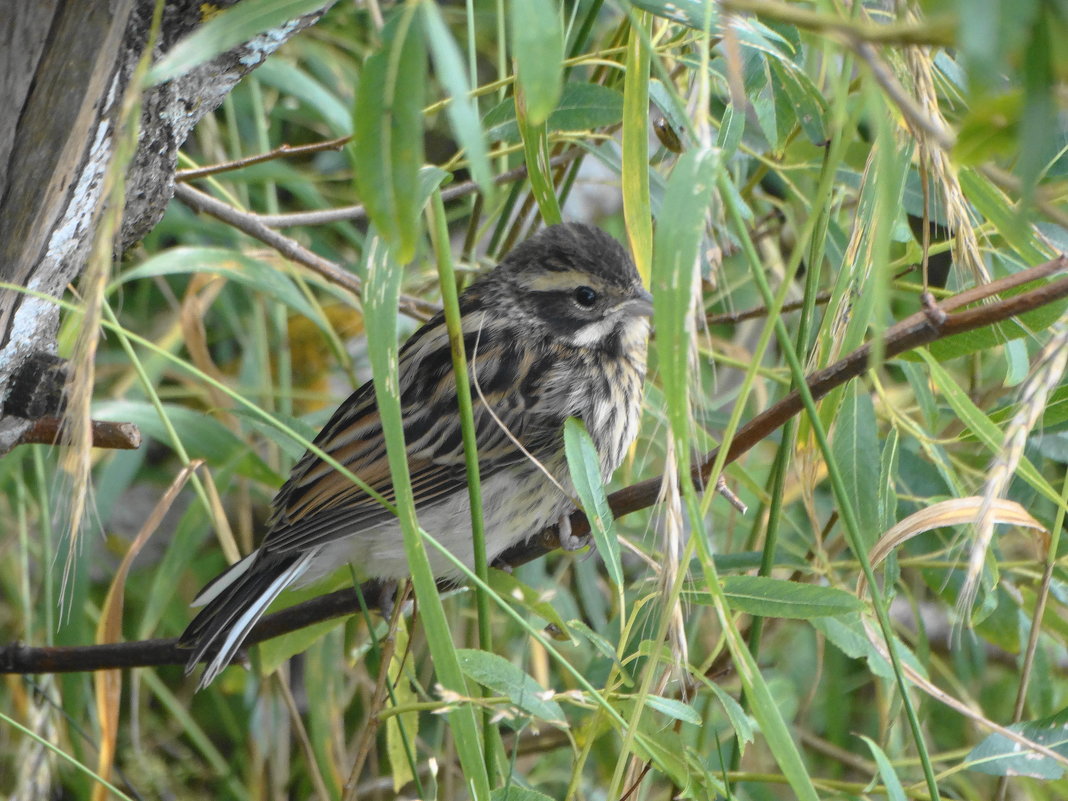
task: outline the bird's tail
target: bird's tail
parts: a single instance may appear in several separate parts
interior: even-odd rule
[[[277,554],[256,552],[236,563],[204,588],[191,605],[204,607],[180,636],[178,646],[193,649],[186,665],[186,674],[191,673],[199,662],[211,656],[198,685],[198,690],[204,688],[229,664],[255,624],[278,595],[305,572],[316,553],[315,549],[302,553]]]

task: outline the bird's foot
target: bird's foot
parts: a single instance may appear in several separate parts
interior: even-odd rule
[[[581,549],[592,543],[591,535],[589,533],[582,535],[573,534],[569,511],[561,514],[557,522],[557,526],[558,538],[561,548],[566,551],[576,551]]]

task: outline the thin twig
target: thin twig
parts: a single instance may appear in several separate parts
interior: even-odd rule
[[[362,286],[360,279],[337,264],[314,253],[293,240],[267,227],[253,214],[239,210],[189,186],[180,184],[176,187],[175,196],[195,211],[206,213],[226,223],[273,248],[285,257],[314,271],[328,281],[342,287],[357,296],[361,296]],[[402,294],[399,308],[404,313],[417,319],[425,319],[439,310],[436,305],[415,297]]]
[[[285,157],[290,157],[310,154],[330,150],[339,150],[352,139],[351,135],[335,139],[306,145],[294,146],[284,144],[270,151],[238,159],[197,168],[192,168],[176,171],[176,181],[181,182],[190,181]]]
[[[270,228],[301,227],[328,224],[343,221],[357,221],[366,219],[366,209],[363,203],[331,209],[285,214],[263,215],[252,215],[258,222]],[[479,186],[475,181],[469,180],[442,190],[442,201],[447,202],[479,192]],[[523,164],[495,176],[493,180],[495,185],[501,185],[524,179],[527,174],[527,166]],[[579,148],[573,148],[550,158],[550,165],[555,168],[575,160],[585,152]]]

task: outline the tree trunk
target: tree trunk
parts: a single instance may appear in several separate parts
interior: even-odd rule
[[[65,368],[55,354],[59,307],[47,298],[58,298],[84,268],[105,201],[104,178],[114,154],[118,118],[128,83],[147,43],[155,0],[5,0],[0,38],[0,107],[10,111],[0,115],[0,281],[47,296],[39,297],[17,289],[0,289],[0,456],[18,444],[35,419],[61,414]],[[126,170],[126,198],[121,231],[113,247],[118,254],[137,242],[157,223],[173,194],[177,151],[196,122],[219,105],[236,83],[295,33],[319,20],[324,8],[271,31],[145,93],[137,152]],[[201,23],[201,3],[197,0],[171,0],[165,5],[154,56],[158,57]],[[216,1],[215,7],[234,4]]]

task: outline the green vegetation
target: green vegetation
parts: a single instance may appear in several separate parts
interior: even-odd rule
[[[201,694],[177,665],[92,674],[6,675],[0,693],[0,792],[19,798],[604,799],[1053,799],[1067,797],[1068,549],[1059,534],[1068,505],[1065,300],[1029,303],[1011,320],[984,318],[997,304],[978,302],[974,328],[901,353],[893,326],[929,303],[1043,263],[1068,247],[1064,13],[1058,4],[949,0],[896,7],[747,0],[613,3],[503,0],[446,5],[424,0],[387,6],[341,2],[254,72],[189,137],[181,169],[312,145],[185,183],[162,222],[109,275],[69,293],[60,340],[63,356],[94,354],[93,418],[136,422],[148,441],[138,451],[93,451],[88,487],[57,447],[21,446],[1,461],[0,641],[55,646],[178,636],[193,615],[187,604],[205,582],[255,545],[274,492],[336,404],[371,376],[386,388],[399,341],[459,286],[543,222],[586,216],[628,243],[657,304],[641,436],[606,493],[666,474],[658,505],[610,513],[585,431],[568,426],[568,452],[600,547],[593,556],[554,553],[505,573],[490,569],[440,600],[426,562],[413,569],[417,612],[395,628],[370,612],[315,624],[250,650],[251,670],[232,667]],[[800,411],[734,460],[725,448],[707,466],[749,507],[746,513],[690,480],[691,468],[809,375],[870,342],[876,365],[828,391],[802,392]],[[178,74],[227,38],[204,36],[148,77]],[[212,23],[249,35],[252,10],[285,3],[242,3]],[[424,548],[406,491],[397,500],[410,555]],[[213,216],[191,212],[199,191],[230,208]],[[73,544],[64,510],[89,508]],[[252,231],[257,220],[285,238],[286,251]],[[918,327],[951,332],[932,307]],[[287,605],[325,591],[321,586],[284,595]],[[327,590],[353,583],[341,570]]]

